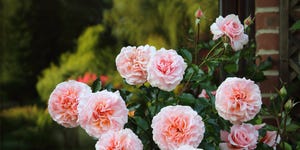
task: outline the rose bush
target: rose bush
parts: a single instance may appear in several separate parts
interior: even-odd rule
[[[93,94],[86,84],[72,81],[60,83],[49,98],[49,112],[54,121],[67,127],[74,127],[79,124],[89,135],[98,139],[95,149],[120,149],[131,150],[138,149],[189,150],[200,148],[207,149],[269,149],[276,148],[285,130],[277,130],[283,132],[270,131],[273,126],[265,124],[261,116],[262,98],[259,87],[256,83],[263,80],[264,76],[262,72],[270,66],[270,62],[262,62],[258,66],[255,62],[254,48],[251,44],[247,44],[249,40],[245,30],[253,20],[247,18],[247,26],[243,26],[237,15],[232,14],[225,17],[219,16],[211,26],[211,31],[213,35],[213,40],[208,44],[198,43],[196,49],[209,47],[210,51],[202,58],[194,60],[189,49],[167,50],[163,48],[157,50],[154,46],[147,45],[143,46],[131,46],[123,47],[116,59],[117,70],[126,83],[123,87],[114,88],[110,85],[102,86],[101,81],[96,79],[93,85]],[[290,112],[293,105],[291,101],[285,102],[287,98],[284,90],[280,90],[279,101],[286,105],[283,110],[283,105],[274,105],[269,114],[275,114],[275,119],[279,113],[285,117]],[[244,60],[247,66],[243,75],[237,76],[240,60]],[[199,24],[202,11],[195,14],[198,19],[195,23]],[[288,124],[285,118],[276,118],[284,125]],[[75,85],[65,87],[66,83]],[[285,111],[278,112],[280,109]]]

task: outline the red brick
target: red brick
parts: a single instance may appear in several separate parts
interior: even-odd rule
[[[279,27],[280,21],[279,17],[279,13],[273,12],[269,12],[271,13],[260,13],[256,14],[255,19],[256,17],[256,30],[263,29],[277,29]]]
[[[260,55],[261,59],[257,59],[256,62],[256,63],[258,66],[260,62],[264,61],[270,57],[272,61],[272,68],[269,69],[272,70],[278,70],[280,66],[279,67],[280,63],[279,56],[280,58],[279,54],[275,54],[273,55]]]
[[[255,0],[255,3],[256,7],[270,7],[279,6],[280,3],[279,0]]]
[[[269,33],[267,34],[261,34],[256,37],[257,49],[279,49],[279,34],[275,34]]]
[[[266,80],[265,80],[262,82],[258,83],[259,86],[262,93],[276,93],[276,90],[274,89],[278,89],[280,85],[279,83],[280,83],[279,77],[277,76],[267,76]]]

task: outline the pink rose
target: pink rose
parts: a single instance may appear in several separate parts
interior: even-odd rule
[[[117,132],[111,131],[106,133],[102,135],[100,139],[98,141],[95,146],[96,148],[96,150],[143,150],[143,146],[141,140],[129,129],[121,129],[123,130],[115,131]]]
[[[187,145],[183,145],[176,149],[177,150],[202,150],[204,149],[199,149],[192,147],[194,146]]]
[[[79,116],[79,122],[82,128],[86,130],[87,133],[91,136],[98,138],[104,133],[111,131],[117,131],[123,129],[124,125],[128,120],[128,109],[127,109],[124,101],[118,92],[113,93],[106,90],[90,94],[90,96],[83,98],[87,100],[81,101],[78,106]]]
[[[235,124],[238,124],[242,122],[248,121],[254,118],[256,114],[260,111],[262,103],[261,97],[261,93],[259,88],[253,81],[245,79],[246,78],[229,77],[219,86],[216,92],[216,97],[215,105],[219,115],[225,119]]]
[[[75,127],[79,125],[78,120],[78,112],[77,108],[79,101],[80,97],[91,93],[92,92],[89,86],[83,83],[78,82],[73,80],[68,80],[70,81],[63,82],[57,85],[56,87],[51,94],[48,103],[48,110],[50,115],[54,121],[63,126],[68,128]]]
[[[122,48],[120,53],[116,58],[116,63],[117,69],[120,74],[124,79],[125,77],[126,82],[131,85],[136,85],[145,83],[147,79],[147,66],[151,57],[155,52],[156,51],[155,47],[147,45],[143,46],[135,47],[127,46]]]
[[[267,131],[265,136],[261,139],[261,143],[262,142],[266,144],[271,147],[276,148],[276,146],[280,141],[281,140],[280,135],[277,135],[277,131]]]
[[[202,89],[201,93],[197,96],[200,98],[204,98],[209,99],[209,95],[207,93],[205,89]],[[216,93],[216,91],[211,91],[210,93],[213,95],[217,94]]]
[[[243,124],[239,125],[233,125],[231,128],[231,132],[229,133],[225,131],[221,131],[221,140],[227,143],[220,143],[220,145],[219,145],[221,150],[251,150],[256,148],[256,146],[259,134],[258,131],[264,124],[262,125],[253,126],[252,124]]]
[[[230,38],[230,44],[233,50],[237,51],[242,49],[244,45],[248,43],[248,35],[246,34],[244,34],[244,27],[241,23],[237,15],[231,14],[224,18],[221,16],[219,16],[216,20],[216,22],[211,25],[210,28],[211,32],[214,34],[213,39],[214,40],[215,40],[225,35]]]
[[[182,106],[179,105],[175,106],[169,106],[162,108],[160,112],[155,116],[153,118],[151,126],[153,130],[153,138],[154,142],[158,145],[160,149],[169,150],[178,148],[183,145],[189,145],[195,148],[199,145],[202,140],[205,131],[204,124],[201,117],[189,106]]]
[[[153,87],[157,87],[163,90],[167,91],[171,91],[176,88],[176,86],[180,83],[183,78],[184,73],[186,68],[187,68],[187,64],[185,63],[183,58],[179,55],[177,53],[175,50],[166,50],[162,48],[158,51],[156,53],[151,59],[148,66],[148,81]]]

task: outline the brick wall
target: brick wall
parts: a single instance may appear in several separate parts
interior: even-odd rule
[[[280,84],[279,77],[279,70],[278,72],[279,66],[279,25],[280,21],[279,12],[279,0],[255,0],[255,17],[256,21],[255,22],[256,32],[255,36],[257,45],[257,50],[255,54],[261,56],[263,60],[271,57],[273,61],[273,67],[269,70],[265,71],[264,74],[268,77],[265,81],[260,84],[261,89],[263,98],[268,98],[276,92],[274,88],[279,88]]]

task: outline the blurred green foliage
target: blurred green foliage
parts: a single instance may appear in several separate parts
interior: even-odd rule
[[[54,148],[51,142],[56,142],[56,138],[53,138],[53,133],[51,133],[52,124],[52,120],[48,113],[45,109],[41,109],[34,105],[34,106],[17,107],[9,109],[4,110],[0,112],[1,126],[1,149],[32,149],[52,147]],[[49,142],[44,142],[48,140]]]
[[[1,149],[18,150],[20,149],[25,150],[48,150],[54,149],[58,150],[69,149],[75,150],[84,149],[93,149],[94,147],[95,141],[85,133],[85,131],[79,128],[70,129],[66,129],[57,124],[53,122],[47,110],[40,108],[35,105],[30,106],[16,107],[4,110],[0,112],[1,126],[1,133],[0,137],[1,141],[0,146]]]
[[[23,1],[13,0],[9,1],[5,0],[1,0],[0,3],[1,8],[0,15],[0,24],[1,28],[0,33],[0,48],[1,46],[0,55],[0,60],[1,64],[0,71],[0,83],[1,87],[5,87],[6,89],[11,90],[15,87],[16,88],[24,86],[27,82],[23,79],[33,74],[29,69],[29,65],[26,59],[31,54],[30,49],[30,42],[32,38],[29,25],[26,21],[30,12],[30,8],[32,7],[32,1]],[[7,90],[1,90],[0,96],[7,96]],[[21,91],[24,96],[28,96],[28,95]],[[25,75],[24,72],[28,72]]]
[[[104,20],[108,25],[112,27],[112,32],[119,40],[126,41],[133,45],[144,45],[145,43],[153,45],[158,47],[175,48],[182,46],[186,46],[188,43],[189,32],[195,25],[195,18],[194,13],[200,5],[204,11],[206,21],[201,22],[201,30],[203,33],[207,33],[210,25],[214,20],[211,18],[215,18],[218,14],[218,5],[217,1],[191,0],[167,0],[163,1],[157,0],[113,0],[113,8],[104,12]],[[208,34],[202,34],[203,37]]]
[[[43,69],[50,66],[50,62],[57,63],[61,54],[67,51],[74,51],[76,46],[76,40],[78,37],[86,27],[100,23],[102,19],[102,11],[110,7],[111,2],[107,0],[94,0],[84,1],[62,0],[46,0],[42,1],[38,0],[0,0],[0,66],[0,88],[1,108],[8,107],[15,103],[22,105],[35,103],[38,99],[38,94],[35,88],[37,77]],[[16,90],[19,90],[18,94],[14,94]]]
[[[108,74],[115,70],[114,58],[116,54],[119,50],[118,50],[112,46],[108,46],[107,38],[109,38],[105,34],[105,28],[101,25],[94,26],[88,27],[78,39],[76,52],[72,53],[66,53],[61,56],[59,65],[52,64],[50,68],[44,70],[42,75],[39,80],[37,84],[37,89],[40,95],[42,100],[47,102],[50,94],[57,84],[68,79],[73,79],[78,76],[83,74],[86,72],[93,72],[99,74]]]

